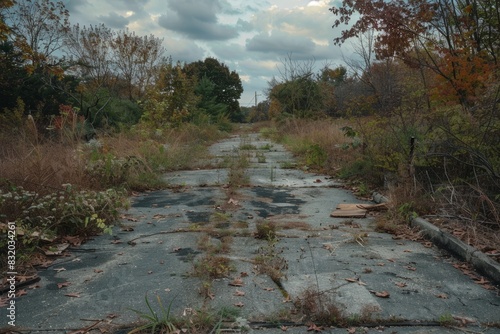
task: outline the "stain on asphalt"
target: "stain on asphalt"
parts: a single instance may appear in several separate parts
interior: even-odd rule
[[[161,191],[153,192],[144,197],[136,199],[132,205],[132,207],[139,208],[163,207],[183,205],[191,207],[196,207],[206,205],[212,206],[216,203],[214,199],[214,189],[210,189],[197,189],[197,196],[194,196],[192,193],[186,192],[181,193],[169,191]]]
[[[182,248],[176,251],[176,255],[178,256],[181,261],[186,263],[191,262],[196,255],[201,253],[200,251],[196,251],[191,248]]]
[[[187,211],[189,212],[186,212],[186,215],[191,223],[202,224],[206,224],[210,221],[211,212]]]
[[[257,209],[259,217],[264,218],[275,215],[294,214],[300,214],[300,206],[307,202],[295,197],[291,192],[291,190],[259,187],[251,190],[257,195],[258,198],[265,198],[270,200],[268,201],[254,200],[250,203]]]

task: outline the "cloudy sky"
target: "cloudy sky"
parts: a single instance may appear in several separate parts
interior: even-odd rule
[[[290,56],[295,61],[314,61],[318,69],[329,63],[331,67],[341,65],[343,56],[348,56],[347,47],[334,46],[332,40],[339,35],[332,27],[335,18],[329,10],[338,0],[251,0],[99,0],[63,0],[70,13],[71,24],[91,25],[103,23],[108,27],[119,30],[127,28],[140,36],[151,35],[164,39],[165,55],[171,55],[174,61],[191,62],[214,57],[239,74],[243,84],[244,92],[240,101],[241,106],[250,106],[255,103],[254,96],[257,91],[259,102],[264,98],[263,93],[273,76],[279,77],[278,67],[282,66],[282,61]]]

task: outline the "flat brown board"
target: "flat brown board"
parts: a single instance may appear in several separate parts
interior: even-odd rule
[[[385,204],[363,204],[365,203],[349,204],[343,203],[337,205],[337,209],[342,209],[340,210],[357,208],[360,209],[366,209],[368,210],[377,208],[385,206]]]
[[[352,208],[350,209],[338,209],[334,211],[330,214],[331,217],[342,218],[362,218],[366,217],[367,211],[363,209],[356,208]]]

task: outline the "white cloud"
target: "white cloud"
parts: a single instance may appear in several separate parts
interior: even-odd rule
[[[203,59],[208,56],[212,56],[227,64],[230,69],[238,72],[242,80],[245,91],[241,101],[251,100],[255,91],[260,92],[267,88],[267,82],[278,72],[276,67],[284,57],[291,55],[296,60],[311,60],[340,63],[342,58],[340,48],[332,45],[333,38],[340,34],[331,28],[335,19],[329,9],[337,0],[254,0],[250,2],[246,0],[138,0],[134,1],[112,0],[105,1],[97,0],[62,0],[70,12],[70,22],[85,25],[103,23],[111,28],[133,30],[138,36],[153,35],[163,39],[167,55],[171,55],[174,61],[191,62]]]

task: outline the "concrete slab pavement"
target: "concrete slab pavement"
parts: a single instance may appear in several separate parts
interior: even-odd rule
[[[330,214],[339,203],[365,203],[343,189],[339,182],[328,177],[290,168],[295,163],[291,154],[282,146],[252,134],[232,137],[210,147],[212,169],[167,173],[164,178],[172,185],[171,189],[145,193],[133,198],[132,209],[123,213],[122,226],[115,228],[113,235],[99,236],[70,252],[39,273],[39,285],[17,300],[17,329],[23,328],[25,333],[68,333],[98,323],[90,332],[112,327],[117,333],[126,331],[139,317],[132,309],[148,312],[144,297],[149,296],[154,308],[159,310],[154,296],[159,295],[165,306],[171,302],[172,313],[180,317],[204,308],[217,310],[227,308],[238,310],[237,319],[226,325],[233,332],[306,333],[311,323],[327,320],[348,326],[344,328],[322,327],[323,332],[334,333],[456,333],[467,331],[478,333],[500,333],[500,297],[497,290],[486,290],[453,266],[455,260],[437,248],[406,240],[396,240],[390,235],[376,232],[371,217],[361,219],[331,218]],[[228,259],[230,270],[226,276],[208,279],[195,274],[197,264],[204,264],[209,253]],[[244,156],[250,161],[246,171],[248,185],[241,187],[228,187],[227,159]],[[257,230],[267,226],[269,234],[264,238],[256,238]],[[468,325],[460,328],[443,327],[444,324]],[[2,308],[1,319],[7,318]]]

